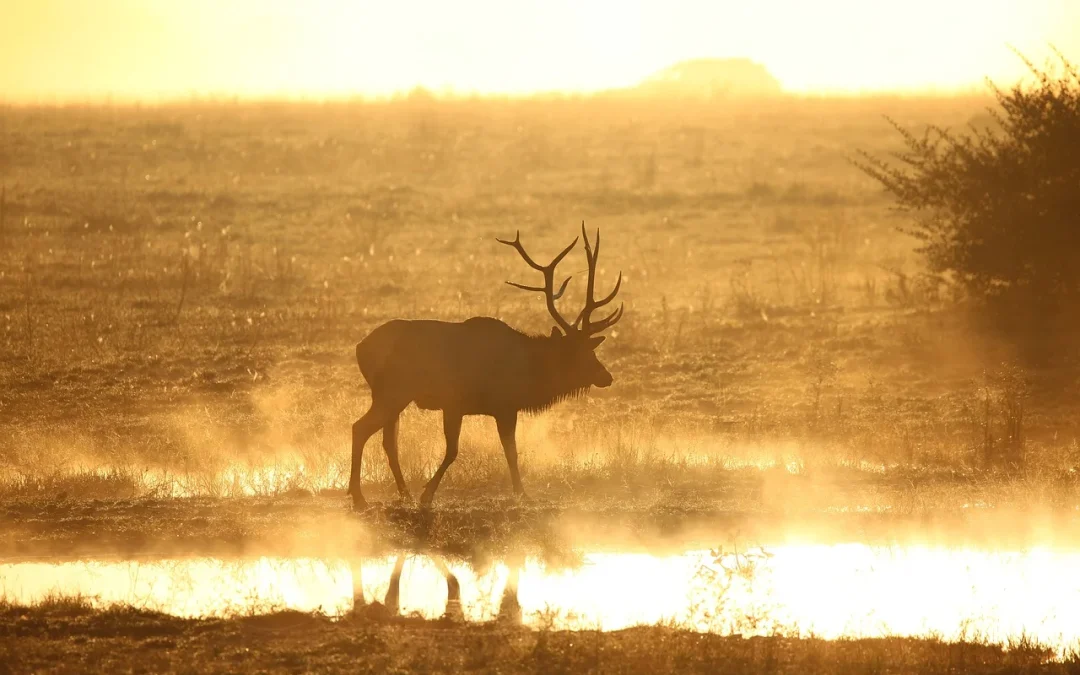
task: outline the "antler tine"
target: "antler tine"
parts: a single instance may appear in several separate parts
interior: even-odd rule
[[[544,292],[547,290],[543,287],[538,287],[530,286],[511,281],[505,281],[506,284],[526,291],[540,292]]]
[[[530,286],[507,280],[507,284],[523,290],[544,293],[548,310],[552,317],[565,333],[569,333],[573,327],[559,312],[554,302],[562,297],[572,277],[568,276],[563,282],[556,293],[554,287],[554,274],[557,265],[576,245],[579,238],[575,238],[571,244],[564,249],[546,266],[538,264],[528,255],[520,241],[520,231],[517,231],[513,242],[497,238],[499,242],[514,247],[529,266],[543,273],[544,287]]]
[[[585,241],[585,249],[588,265],[588,278],[585,305],[575,320],[574,325],[587,334],[595,334],[611,326],[621,318],[622,308],[614,312],[603,320],[594,323],[590,319],[593,312],[611,302],[617,294],[621,286],[622,276],[620,271],[617,281],[612,291],[599,301],[594,300],[596,271],[600,247],[600,229],[596,230],[594,243],[589,241],[584,222],[582,222],[582,235]]]
[[[544,267],[538,264],[528,255],[520,241],[520,231],[518,230],[515,235],[515,239],[512,241],[496,238],[497,242],[514,247],[528,265],[539,271],[543,271]]]
[[[577,237],[561,252],[556,256],[550,264],[549,267],[553,269],[576,245],[578,239]]]
[[[582,221],[582,233],[585,243],[585,249],[588,267],[588,275],[586,299],[586,308],[590,305],[593,296],[595,281],[596,263],[597,259],[596,255],[598,251],[599,239],[597,236],[597,248],[595,252],[589,243],[584,221]]]
[[[515,282],[507,281],[504,283],[523,290],[537,292],[546,292],[547,288],[529,286]],[[572,275],[566,278],[560,287],[559,291],[553,295],[554,300],[560,299],[566,290],[568,283],[572,280]]]
[[[593,308],[594,310],[604,306],[611,302],[617,294],[621,286],[622,275],[620,270],[617,281],[612,291],[604,298],[594,303]]]
[[[562,284],[559,291],[553,295],[553,299],[560,299],[564,293],[566,289],[568,284],[572,278],[572,275],[566,278]]]
[[[608,316],[595,323],[591,323],[589,327],[589,332],[593,334],[601,332],[613,326],[622,318],[624,310],[624,303],[621,303],[619,308],[617,309]]]
[[[599,301],[592,302],[589,311],[594,311],[610,303],[616,296],[621,286],[622,275],[620,270],[615,286],[609,294]],[[575,321],[575,327],[579,327],[586,313],[584,308]],[[590,323],[590,326],[595,325]]]

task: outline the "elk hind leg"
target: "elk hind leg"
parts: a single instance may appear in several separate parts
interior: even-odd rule
[[[362,494],[360,484],[363,452],[367,441],[372,435],[386,424],[386,418],[382,407],[373,401],[372,405],[366,413],[352,425],[352,452],[349,485],[347,493],[352,496],[354,508],[361,509],[366,506],[366,502]]]
[[[411,496],[404,480],[399,461],[397,435],[400,413],[391,418],[383,427],[382,434],[383,447],[387,455],[388,463],[395,480],[400,497],[405,500],[411,500]]]

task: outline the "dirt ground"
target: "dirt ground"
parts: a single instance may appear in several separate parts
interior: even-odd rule
[[[855,542],[873,545],[932,545],[1014,550],[1034,546],[1067,548],[1079,545],[1080,515],[1075,506],[1055,509],[1029,499],[1030,484],[979,484],[949,476],[886,476],[859,484],[839,476],[827,481],[783,474],[775,478],[750,469],[740,475],[702,485],[608,489],[551,495],[522,502],[509,495],[495,496],[475,491],[448,489],[430,511],[389,497],[362,513],[353,513],[342,491],[265,497],[0,501],[0,515],[6,524],[0,537],[0,555],[7,559],[158,554],[243,555],[343,555],[405,549],[462,556],[516,553],[564,558],[576,548],[660,551],[723,545],[759,546],[801,542]],[[828,503],[799,506],[795,501],[781,502],[787,491],[825,494]],[[1067,497],[1076,493],[1072,482],[1052,487]],[[897,499],[914,491],[923,493],[922,503]],[[967,503],[945,501],[952,495],[963,495]],[[848,507],[851,503],[877,506]]]
[[[4,672],[374,672],[631,673],[678,672],[822,673],[853,672],[923,673],[938,672],[1005,673],[1068,673],[1074,665],[1045,663],[1046,653],[1020,648],[1009,651],[973,644],[950,644],[929,640],[884,639],[837,641],[728,637],[695,634],[659,627],[637,628],[607,633],[530,631],[495,624],[479,626],[381,617],[379,607],[338,621],[295,612],[222,620],[189,620],[129,609],[95,611],[70,602],[32,608],[0,607],[0,665]]]

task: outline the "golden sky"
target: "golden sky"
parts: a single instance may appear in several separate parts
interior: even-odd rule
[[[741,56],[763,63],[789,91],[804,92],[940,89],[981,84],[984,75],[1007,81],[1021,74],[1022,68],[1007,46],[1013,44],[1041,64],[1052,41],[1074,61],[1080,61],[1080,0],[633,0],[104,0],[0,0],[0,99],[42,101],[104,97],[148,99],[196,95],[291,96],[382,95],[420,85],[436,90],[518,94],[539,91],[588,91],[631,84],[665,66],[687,58]]]

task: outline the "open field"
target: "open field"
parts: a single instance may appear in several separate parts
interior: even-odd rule
[[[881,99],[663,105],[593,100],[507,102],[403,100],[384,104],[198,104],[157,107],[0,108],[0,558],[67,559],[99,555],[343,555],[372,550],[430,551],[461,557],[526,553],[567,560],[584,544],[617,549],[819,540],[994,547],[1076,547],[1080,508],[1078,383],[1069,353],[1053,363],[1016,352],[953,302],[949,284],[926,274],[885,193],[848,162],[860,148],[881,155],[901,148],[884,114],[916,130],[930,123],[959,127],[980,116],[989,99]],[[1,609],[0,661],[35,670],[64,643],[85,667],[183,669],[187,653],[227,656],[244,647],[267,669],[457,668],[471,660],[505,659],[508,670],[573,671],[711,670],[717,663],[744,663],[749,671],[882,670],[924,673],[956,665],[1005,672],[1035,669],[1042,655],[905,640],[759,643],[652,628],[582,636],[404,622],[397,627],[290,614],[260,619],[190,619],[62,604]],[[598,351],[615,384],[521,421],[517,434],[528,504],[515,501],[492,419],[466,419],[459,458],[446,475],[431,513],[399,502],[377,438],[366,446],[363,486],[375,508],[355,515],[347,507],[349,428],[370,400],[355,363],[354,344],[386,319],[495,316],[532,333],[551,329],[542,299],[504,285],[504,279],[533,282],[517,255],[494,241],[520,230],[528,249],[549,257],[577,235],[582,220],[604,233],[599,285],[606,290],[621,269],[626,316]],[[440,416],[409,408],[400,426],[401,462],[415,495],[443,458]],[[583,256],[576,250],[562,267],[579,274],[564,302],[580,303]],[[442,656],[418,647],[432,642],[454,647]],[[636,652],[659,644],[655,663]],[[428,653],[432,662],[401,661]]]
[[[600,352],[617,385],[528,421],[520,431],[525,474],[602,479],[650,462],[679,467],[785,466],[797,472],[839,466],[877,471],[899,467],[983,468],[1011,442],[1044,479],[1070,475],[1076,459],[1075,380],[1067,369],[1031,373],[1036,387],[1024,394],[1012,352],[942,305],[948,288],[927,280],[882,191],[846,161],[859,148],[882,154],[900,147],[883,114],[915,127],[931,121],[959,127],[979,112],[984,100],[869,99],[679,108],[583,101],[506,103],[409,101],[383,105],[211,105],[171,108],[4,109],[0,179],[7,187],[0,259],[0,343],[5,493],[18,495],[255,494],[343,487],[348,426],[365,408],[367,392],[354,363],[353,344],[389,318],[497,316],[525,330],[547,331],[549,320],[540,300],[502,284],[528,270],[493,238],[521,229],[530,247],[547,253],[574,236],[582,219],[605,232],[602,280],[624,271],[627,315]],[[464,451],[445,484],[502,483],[506,474],[489,419],[465,424]],[[413,483],[424,480],[441,455],[437,416],[410,410],[402,421],[402,460]],[[1023,439],[1007,439],[1009,404],[1023,404]],[[387,483],[383,457],[368,452],[365,482]]]

